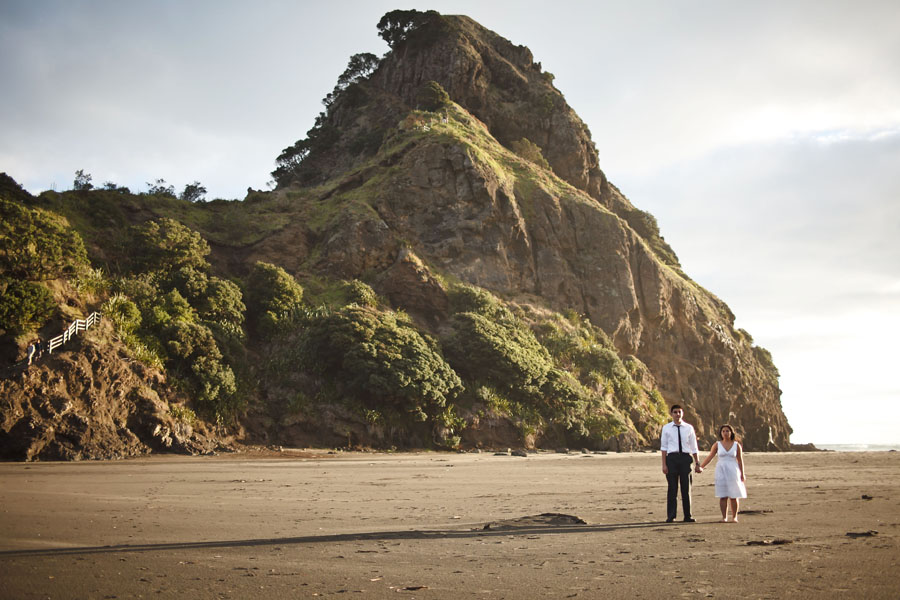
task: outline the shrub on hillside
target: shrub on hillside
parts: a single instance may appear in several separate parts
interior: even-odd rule
[[[157,272],[165,279],[174,278],[176,273],[185,268],[199,272],[205,272],[210,268],[206,258],[210,252],[209,245],[199,233],[170,218],[162,218],[133,228],[129,249],[134,272]]]
[[[34,329],[39,329],[52,315],[56,305],[51,293],[42,283],[12,279],[0,278],[0,330],[17,334]]]
[[[451,313],[473,312],[492,319],[504,319],[508,320],[514,318],[510,312],[498,299],[485,289],[463,284],[459,284],[451,287],[448,292],[448,298]]]
[[[156,298],[160,294],[159,289],[148,275],[144,274],[135,274],[128,277],[122,277],[114,279],[111,286],[111,290],[116,294],[121,294],[133,301],[140,307],[154,303]]]
[[[611,395],[615,405],[620,410],[629,413],[636,408],[647,412],[655,418],[660,414],[665,415],[665,410],[660,413],[645,390],[635,380],[646,367],[635,357],[621,358],[606,334],[588,321],[574,318],[555,322],[547,321],[536,325],[535,329],[541,342],[549,351],[559,365],[565,367],[579,380],[580,384],[592,388],[601,395]]]
[[[141,332],[142,319],[141,312],[136,303],[132,301],[122,293],[114,293],[101,307],[101,311],[105,318],[113,323],[120,338],[129,349],[137,360],[147,365],[162,369],[164,365],[162,357],[163,351],[158,339]]]
[[[215,277],[209,277],[207,286],[199,303],[198,310],[200,317],[204,320],[230,324],[239,328],[243,324],[246,308],[240,288],[233,282]]]
[[[157,274],[156,279],[163,289],[177,289],[197,312],[200,319],[207,321],[225,323],[237,328],[243,326],[245,307],[241,290],[235,283],[212,276],[194,265],[186,265],[178,268],[167,276],[161,273]]]
[[[183,265],[169,272],[157,271],[154,275],[157,284],[164,290],[177,289],[193,306],[202,302],[209,284],[209,276],[204,268],[199,268],[192,265]]]
[[[659,259],[664,263],[670,266],[680,267],[680,263],[674,251],[661,235],[656,218],[651,213],[635,208],[633,208],[622,215],[626,221],[647,243]]]
[[[170,322],[166,331],[166,350],[173,363],[175,373],[190,385],[191,389],[200,405],[219,417],[229,417],[240,406],[235,397],[237,388],[233,371],[224,361],[212,331],[201,324],[178,319]]]
[[[195,322],[197,319],[195,311],[176,288],[167,293],[151,299],[150,303],[141,306],[143,319],[147,327],[158,336],[162,336],[174,321]]]
[[[428,111],[437,111],[445,107],[450,104],[450,97],[443,87],[438,82],[431,80],[422,85],[417,94],[417,100],[418,108]]]
[[[562,428],[564,434],[572,432],[577,436],[584,436],[589,433],[584,427],[583,421],[591,400],[591,394],[576,380],[567,372],[557,369],[551,369],[547,375],[546,382],[540,387],[544,402],[540,404],[541,413],[553,424]]]
[[[525,137],[519,140],[512,142],[511,149],[519,156],[546,169],[550,169],[550,165],[543,155],[540,147]]]
[[[450,322],[451,332],[443,342],[448,362],[465,380],[487,384],[516,398],[535,399],[552,366],[551,358],[532,332],[521,324],[509,319],[494,319],[475,312],[464,312],[453,315]]]
[[[752,348],[754,356],[759,362],[768,375],[773,381],[777,381],[780,374],[774,363],[772,356],[769,350],[759,346],[755,346]]]
[[[45,210],[30,208],[16,201],[0,198],[0,276],[31,281],[43,281],[73,275],[88,266],[87,256],[81,236],[69,226],[65,219]]]
[[[441,408],[462,389],[461,381],[441,355],[434,340],[420,334],[411,324],[403,322],[390,312],[381,312],[369,307],[350,305],[322,317],[310,320],[302,332],[297,355],[301,366],[336,383],[341,393],[359,400],[367,408],[392,411],[422,421],[435,417]]]
[[[101,268],[86,268],[76,276],[73,282],[78,293],[103,294],[109,290],[110,282]]]
[[[303,288],[295,279],[282,268],[272,264],[257,261],[245,283],[245,293],[248,315],[254,325],[264,333],[272,333],[278,330],[279,324],[301,307],[303,295]]]
[[[344,287],[348,304],[357,304],[361,306],[376,308],[378,304],[378,298],[371,286],[361,281],[355,279],[347,282]]]
[[[586,436],[591,443],[600,443],[626,431],[628,425],[620,412],[612,410],[596,410],[590,412],[586,416],[583,423],[584,429],[588,432]]]
[[[105,318],[111,320],[119,333],[129,333],[133,332],[139,328],[141,324],[141,314],[136,304],[130,300],[123,294],[113,294],[101,307],[101,311]]]

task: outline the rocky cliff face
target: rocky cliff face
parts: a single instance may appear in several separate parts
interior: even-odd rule
[[[727,305],[682,274],[676,257],[657,231],[653,218],[638,210],[604,177],[588,130],[524,46],[516,46],[467,18],[430,14],[387,54],[351,101],[338,96],[327,116],[334,143],[312,151],[305,161],[316,168],[320,180],[341,180],[328,194],[331,201],[361,200],[371,211],[347,210],[320,234],[318,268],[350,278],[377,273],[378,290],[399,307],[427,318],[445,311],[446,299],[432,271],[451,275],[509,298],[535,297],[557,311],[575,309],[609,334],[621,354],[637,356],[649,368],[648,378],[670,404],[681,403],[703,439],[713,440],[717,425],[730,421],[740,432],[748,449],[788,449],[791,429],[781,409],[777,373],[766,351],[753,347],[750,336],[734,329],[734,318]],[[431,80],[441,83],[454,105],[400,122],[417,104],[422,85]],[[553,172],[548,172],[508,150],[523,137],[537,144]],[[380,132],[382,143],[376,154],[348,152],[356,139]]]
[[[122,458],[143,455],[155,451],[195,454],[208,453],[228,445],[228,440],[220,440],[200,421],[172,415],[167,401],[178,399],[159,372],[123,358],[129,356],[120,342],[112,341],[112,329],[107,323],[73,341],[66,349],[45,356],[17,375],[0,380],[0,395],[3,399],[0,426],[0,458],[22,460],[77,460]]]
[[[595,149],[587,127],[567,104],[563,96],[552,84],[552,76],[534,62],[531,51],[523,46],[516,46],[465,16],[435,17],[436,23],[423,25],[420,31],[414,32],[406,43],[399,44],[376,73],[371,84],[392,94],[409,106],[416,106],[418,89],[429,80],[440,82],[453,100],[484,123],[499,142],[506,146],[524,137],[539,145],[558,176],[597,198],[601,198],[605,179],[599,168]]]

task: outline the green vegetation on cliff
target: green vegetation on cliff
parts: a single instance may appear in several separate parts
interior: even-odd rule
[[[336,391],[341,395],[355,398],[370,410],[395,414],[407,414],[417,421],[433,420],[462,388],[459,378],[445,361],[436,342],[400,316],[392,312],[351,304],[317,318],[310,319],[300,333],[297,354],[298,365],[334,383]]]
[[[75,278],[87,270],[88,260],[81,236],[71,228],[64,217],[33,205],[33,198],[4,172],[0,177],[0,332],[18,335],[37,329],[50,319],[56,309],[56,301],[47,285],[50,281],[65,277]]]
[[[155,356],[155,363],[164,365],[191,394],[202,411],[219,419],[233,419],[246,403],[239,393],[234,367],[240,365],[243,354],[245,307],[240,289],[235,283],[209,274],[209,245],[199,233],[170,218],[162,218],[134,227],[126,244],[128,265],[110,286],[117,295],[103,306],[119,328],[120,334],[137,356]]]

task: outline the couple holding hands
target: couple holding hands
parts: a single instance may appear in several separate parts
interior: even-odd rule
[[[719,499],[723,522],[738,522],[739,499],[746,498],[745,477],[742,448],[735,438],[734,429],[729,425],[721,425],[718,433],[719,441],[714,444],[705,460],[700,464],[697,438],[693,427],[682,420],[684,412],[681,406],[673,405],[670,411],[673,421],[663,426],[660,442],[662,458],[662,468],[668,482],[667,511],[667,522],[674,522],[677,511],[677,495],[679,484],[681,488],[684,522],[695,522],[691,510],[692,463],[698,475],[714,457],[718,456],[715,474],[715,495]],[[729,503],[731,508],[731,521],[727,518]]]

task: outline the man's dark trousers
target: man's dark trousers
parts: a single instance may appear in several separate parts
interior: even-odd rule
[[[675,519],[677,510],[677,497],[678,487],[680,481],[683,510],[683,518],[687,519],[692,517],[691,506],[692,467],[693,459],[689,453],[669,453],[666,457],[668,489],[667,504],[667,517],[670,521]]]

